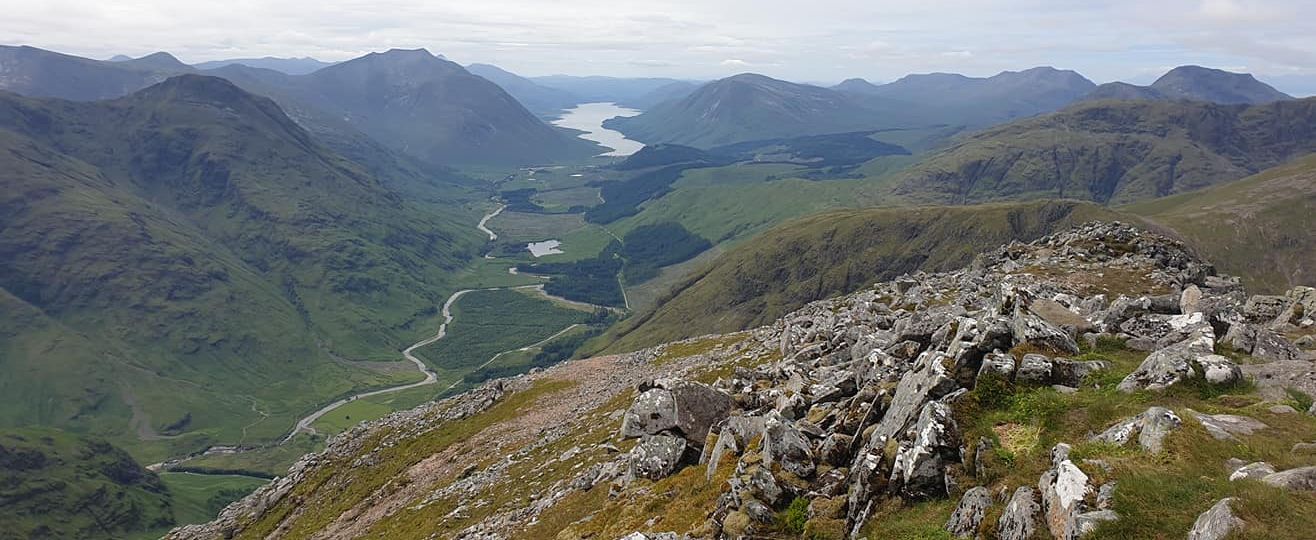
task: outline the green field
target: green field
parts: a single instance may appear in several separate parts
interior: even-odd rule
[[[511,212],[505,211],[488,222],[488,227],[497,233],[499,242],[521,243],[562,237],[587,226],[581,214],[546,214]]]
[[[564,211],[575,206],[592,206],[602,202],[599,188],[593,187],[576,187],[544,191],[540,191],[531,198],[534,202],[551,211]]]
[[[492,291],[476,291],[463,296],[453,307],[454,322],[449,326],[447,337],[431,346],[417,351],[417,356],[423,358],[442,375],[465,375],[501,352],[531,345],[548,337],[571,325],[584,322],[590,314],[579,310],[564,308],[555,303],[528,293],[514,290],[496,290]]]
[[[187,468],[212,471],[235,472],[239,471],[256,475],[273,477],[286,475],[289,467],[305,454],[323,450],[326,436],[299,434],[286,444],[271,446],[241,453],[229,454],[216,454],[190,459],[183,465]]]
[[[393,412],[411,409],[425,402],[434,400],[442,390],[456,381],[441,379],[437,384],[358,399],[342,406],[321,417],[312,426],[318,433],[335,434],[344,431],[362,422],[378,419]]]
[[[264,479],[247,476],[233,475],[215,475],[173,472],[166,472],[159,475],[170,492],[177,525],[203,523],[214,519],[227,504],[250,493],[268,482]]]

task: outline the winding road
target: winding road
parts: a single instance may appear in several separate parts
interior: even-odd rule
[[[495,232],[487,228],[487,223],[506,209],[507,205],[502,203],[497,209],[490,213],[485,215],[479,222],[477,225],[477,229],[487,234],[490,241],[495,241],[498,237]]]

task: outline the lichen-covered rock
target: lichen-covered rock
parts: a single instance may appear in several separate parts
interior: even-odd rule
[[[997,536],[1002,540],[1028,540],[1033,539],[1038,527],[1037,520],[1041,510],[1034,491],[1026,486],[1021,486],[1014,492],[997,524]]]
[[[1026,354],[1021,360],[1015,377],[1015,381],[1020,384],[1031,385],[1045,385],[1050,384],[1052,377],[1052,362],[1048,357],[1038,354]]]
[[[945,529],[953,536],[957,538],[974,538],[977,534],[978,528],[989,509],[994,505],[990,492],[986,487],[979,486],[970,489],[965,492],[957,507],[945,525]]]
[[[1208,415],[1189,409],[1188,413],[1196,419],[1208,432],[1214,438],[1220,440],[1240,440],[1238,436],[1245,436],[1253,434],[1256,430],[1265,429],[1267,425],[1253,418],[1243,416],[1223,414],[1215,415]]]
[[[1310,466],[1291,469],[1270,474],[1262,478],[1263,482],[1269,485],[1293,491],[1299,491],[1316,492],[1316,466]]]
[[[623,437],[632,438],[666,432],[675,432],[684,437],[689,444],[701,449],[712,425],[727,417],[734,403],[732,398],[724,392],[700,383],[675,379],[659,379],[648,385],[642,385],[642,392],[625,414],[621,431]]]
[[[903,496],[915,499],[946,496],[945,470],[948,465],[961,462],[959,433],[949,406],[939,402],[930,402],[924,406],[918,420],[910,430],[906,443],[902,445],[896,456],[891,481],[893,486],[898,486]]]
[[[815,468],[810,442],[788,419],[774,413],[767,416],[763,433],[764,460],[767,465],[779,464],[781,468],[801,478],[807,478],[813,475]]]
[[[1271,474],[1277,472],[1273,466],[1265,462],[1253,462],[1242,466],[1232,471],[1229,477],[1229,481],[1248,480],[1260,480]]]
[[[1214,354],[1214,334],[1208,327],[1196,333],[1190,338],[1151,353],[1135,371],[1122,380],[1118,387],[1119,391],[1130,392],[1141,390],[1162,390],[1182,381],[1197,376],[1199,371],[1205,371],[1209,368],[1217,380],[1236,380],[1241,374],[1231,360]]]
[[[631,451],[629,464],[630,468],[629,475],[636,478],[660,479],[669,476],[678,470],[682,463],[687,447],[686,439],[679,437],[661,434],[644,436],[639,444]]]
[[[1052,452],[1054,465],[1040,477],[1038,486],[1046,525],[1054,538],[1071,539],[1077,537],[1077,516],[1085,510],[1084,500],[1092,489],[1087,475],[1068,458],[1069,445],[1059,444]]]
[[[1163,442],[1169,433],[1179,428],[1182,424],[1182,420],[1172,411],[1163,407],[1153,406],[1146,411],[1117,423],[1101,433],[1093,436],[1092,440],[1123,446],[1137,436],[1139,445],[1145,450],[1152,453],[1159,453],[1163,448]]]
[[[1222,540],[1244,527],[1245,523],[1234,514],[1230,505],[1238,499],[1231,497],[1220,500],[1209,509],[1198,517],[1188,535],[1188,540]]]

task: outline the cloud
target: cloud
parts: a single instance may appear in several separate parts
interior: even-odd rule
[[[310,56],[339,61],[390,47],[424,47],[462,63],[489,62],[529,76],[556,73],[673,76],[708,79],[751,69],[794,80],[836,81],[853,76],[889,81],[910,72],[952,71],[981,76],[1043,64],[1077,70],[1100,82],[1141,76],[1153,67],[1191,63],[1221,66],[1247,65],[1262,75],[1316,72],[1316,24],[1310,16],[1310,0],[966,0],[921,0],[917,2],[859,2],[852,0],[813,0],[804,8],[795,0],[666,0],[658,5],[648,0],[485,0],[478,2],[436,2],[425,0],[308,0],[205,2],[166,0],[43,0],[39,2],[9,1],[0,20],[0,43],[33,45],[96,58],[167,50],[190,62],[245,56]]]

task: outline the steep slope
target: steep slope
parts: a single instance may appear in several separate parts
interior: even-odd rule
[[[116,62],[105,62],[67,55],[26,46],[0,46],[0,89],[34,97],[50,97],[82,101],[117,98],[159,82],[179,72],[176,66],[161,57],[148,56],[141,59]],[[186,72],[192,69],[178,63]]]
[[[294,414],[355,387],[388,383],[399,376],[365,370],[339,359],[394,359],[392,352],[415,340],[418,320],[427,318],[450,291],[449,276],[473,256],[483,240],[468,225],[475,218],[452,201],[413,200],[399,192],[390,179],[407,177],[406,171],[377,177],[321,146],[268,99],[253,96],[221,78],[180,76],[116,101],[83,103],[0,95],[0,179],[5,187],[0,206],[0,285],[24,326],[5,338],[4,349],[23,354],[6,355],[5,385],[24,395],[48,389],[69,397],[67,404],[40,399],[7,401],[5,423],[45,423],[94,431],[155,448],[277,437],[288,429]],[[43,343],[92,343],[77,356],[48,358],[40,352]]]
[[[537,84],[533,81],[489,64],[471,64],[466,66],[467,70],[496,84],[512,96],[530,111],[541,116],[552,116],[583,101],[580,98],[566,91]]]
[[[742,74],[710,83],[681,100],[664,102],[637,116],[606,121],[604,126],[624,132],[628,137],[648,143],[674,143],[704,148],[752,140],[861,130],[874,127],[880,120],[879,114],[863,107],[843,94],[823,88],[786,82],[755,74]]]
[[[1251,74],[1235,73],[1197,66],[1182,66],[1169,71],[1152,84],[1150,88],[1171,99],[1183,99],[1228,104],[1259,104],[1292,99],[1293,98],[1254,78]]]
[[[30,429],[0,431],[0,468],[5,471],[4,485],[0,489],[0,521],[6,524],[5,536],[15,538],[42,538],[95,539],[122,538],[169,526],[175,523],[168,490],[156,475],[144,469],[125,452],[101,440],[85,438],[54,430]]]
[[[1197,252],[1217,263],[1222,270],[1241,276],[1251,289],[1261,292],[1279,293],[1299,284],[1316,283],[1316,230],[1316,156],[1307,156],[1292,163],[1270,169],[1248,178],[1202,190],[1135,204],[1123,209],[1169,229],[1192,245]]]
[[[939,73],[907,76],[891,83],[874,87],[860,93],[876,106],[882,106],[894,101],[916,107],[925,124],[943,123],[973,127],[982,127],[1058,110],[1076,101],[1096,88],[1095,84],[1076,72],[1045,67],[1039,67],[1017,72],[1007,71],[988,78],[976,78],[955,74]]]
[[[194,68],[202,70],[211,70],[234,64],[238,64],[256,68],[269,69],[292,75],[302,75],[307,74],[335,64],[331,62],[325,62],[311,57],[293,58],[267,57],[257,58],[247,58],[229,59],[203,62],[193,65]]]
[[[1252,297],[1174,241],[1116,223],[1091,223],[1026,244],[1010,244],[983,253],[970,268],[872,284],[850,295],[817,301],[751,331],[672,343],[631,354],[566,362],[526,376],[494,381],[468,393],[357,427],[332,441],[323,453],[304,457],[287,475],[226,509],[214,523],[173,530],[170,540],[229,538],[523,538],[659,540],[677,538],[1003,538],[1201,538],[1200,530],[1224,526],[1240,539],[1305,538],[1316,524],[1316,456],[1305,450],[1316,433],[1310,398],[1283,392],[1284,383],[1316,390],[1310,358],[1270,329],[1316,309],[1312,288],[1294,290],[1289,297]],[[1255,354],[1232,350],[1239,334],[1265,335],[1274,349]],[[1284,376],[1242,380],[1261,369]]]
[[[1110,217],[1113,213],[1091,204],[1072,202],[1037,202],[1012,205],[849,210],[825,213],[786,222],[734,248],[675,287],[652,312],[638,314],[622,322],[606,336],[611,351],[626,351],[704,334],[731,332],[765,324],[812,301],[849,292],[870,283],[917,271],[937,271],[965,266],[981,250],[1013,240],[1028,241],[1088,220]]]
[[[1316,98],[1249,106],[1231,106],[1194,102],[1108,101],[1079,104],[1061,112],[983,131],[899,173],[891,182],[892,195],[903,200],[960,204],[987,200],[1062,197],[1116,204],[1169,195],[1240,178],[1316,150]]]
[[[535,116],[497,85],[470,73],[457,64],[438,58],[424,50],[396,50],[374,53],[329,67],[297,79],[293,91],[299,100],[331,113],[343,115],[351,125],[387,145],[433,163],[456,164],[485,163],[532,164],[573,157],[588,157],[597,152],[595,145],[549,126]]]

